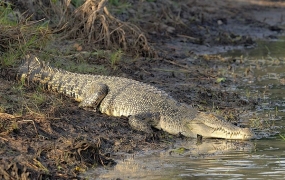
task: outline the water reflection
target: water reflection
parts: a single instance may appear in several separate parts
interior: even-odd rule
[[[265,57],[272,57],[276,58],[280,57],[284,57],[284,53],[285,45],[284,40],[285,42],[285,36],[283,37],[279,37],[281,38],[274,40],[276,41],[271,41],[257,40],[257,47],[253,49],[247,50],[249,49],[244,49],[232,50],[226,53],[226,56],[238,57],[243,56],[250,57],[256,59],[262,59]]]
[[[86,174],[89,179],[112,179],[120,178],[121,179],[166,179],[172,178],[177,179],[177,178],[182,179],[186,177],[211,177],[214,175],[217,177],[234,175],[230,172],[235,172],[237,167],[231,167],[231,163],[228,164],[226,169],[224,163],[230,162],[230,159],[233,159],[232,163],[239,167],[252,166],[251,162],[245,159],[245,161],[239,160],[239,156],[248,156],[252,150],[254,150],[255,146],[253,142],[245,141],[246,142],[215,139],[209,139],[203,140],[202,144],[196,144],[195,139],[190,139],[175,143],[174,148],[168,150],[156,152],[151,152],[148,154],[139,154],[131,156],[127,156],[124,160],[119,160],[117,165],[110,170],[104,169],[99,169],[93,170],[88,174]],[[96,173],[99,177],[95,178]],[[225,157],[225,160],[221,159]],[[221,175],[222,172],[225,175]],[[217,176],[214,174],[220,174]]]
[[[256,179],[283,179],[285,176],[285,142],[275,139],[265,139],[252,142],[245,142],[218,140],[207,140],[202,148],[188,144],[188,142],[181,142],[176,146],[179,147],[183,144],[186,149],[190,147],[192,149],[181,154],[173,153],[175,150],[145,154],[140,154],[127,157],[123,160],[119,160],[117,165],[110,170],[104,169],[97,169],[86,175],[90,179],[114,179],[118,178],[123,179],[147,179],[151,180],[160,179],[187,179],[191,178],[200,179],[247,179],[251,178]],[[213,144],[213,148],[208,148]],[[219,148],[215,147],[220,144]],[[198,150],[203,148],[203,151]]]

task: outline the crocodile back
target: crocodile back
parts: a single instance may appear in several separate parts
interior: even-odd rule
[[[104,84],[108,87],[108,92],[106,96],[99,105],[100,112],[114,116],[126,116],[144,113],[160,112],[162,114],[175,114],[178,110],[175,108],[177,103],[173,98],[164,91],[150,85],[134,80],[120,77],[96,75],[74,73],[51,67],[48,63],[38,60],[36,56],[28,55],[25,62],[19,67],[19,74],[21,78],[25,78],[29,82],[35,82],[42,85],[45,89],[61,93],[73,98],[77,101],[80,102],[87,98],[92,94],[93,86],[100,84]]]

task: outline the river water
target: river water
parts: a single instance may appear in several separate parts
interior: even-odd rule
[[[84,177],[91,179],[146,179],[150,180],[155,179],[237,179],[285,179],[285,132],[282,128],[285,124],[285,46],[284,39],[273,42],[266,42],[260,41],[257,48],[253,50],[243,50],[228,52],[224,57],[236,59],[233,70],[224,76],[231,76],[236,73],[239,74],[245,73],[242,86],[236,87],[230,87],[228,90],[237,91],[245,98],[255,98],[260,102],[255,111],[245,114],[246,118],[255,118],[257,123],[261,121],[265,124],[264,133],[265,137],[257,140],[245,141],[213,140],[215,139],[206,140],[201,144],[196,144],[195,140],[184,142],[179,142],[170,150],[155,152],[143,152],[133,155],[124,155],[124,159],[117,160],[117,165],[111,169],[97,168],[86,173]],[[273,133],[277,131],[282,135]],[[284,139],[280,136],[284,135]]]

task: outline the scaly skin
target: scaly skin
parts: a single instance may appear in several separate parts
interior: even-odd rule
[[[242,139],[250,139],[255,138],[255,134],[250,129],[237,127],[211,114],[199,112],[195,109],[183,103],[179,103],[165,92],[147,84],[133,80],[125,78],[108,76],[79,74],[53,68],[44,62],[39,60],[34,56],[28,55],[24,63],[19,67],[18,78],[23,78],[30,82],[36,82],[42,84],[48,90],[64,94],[75,99],[76,101],[80,102],[79,106],[85,109],[96,111],[112,116],[125,116],[129,118],[129,123],[134,129],[151,133],[151,126],[165,131],[171,134],[181,134],[188,137],[197,137],[198,134],[204,137],[209,138]]]

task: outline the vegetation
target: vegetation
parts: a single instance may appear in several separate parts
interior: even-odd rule
[[[54,50],[49,47],[45,48],[47,45],[72,38],[73,39],[81,39],[82,42],[87,45],[89,44],[91,48],[108,49],[114,51],[115,56],[113,56],[110,65],[114,68],[120,53],[115,54],[122,51],[127,52],[132,52],[134,55],[142,53],[145,55],[153,55],[153,50],[148,44],[147,39],[138,27],[130,23],[123,22],[112,16],[106,7],[107,1],[105,0],[95,0],[97,1],[88,0],[84,1],[80,0],[73,0],[69,2],[54,0],[50,2],[45,2],[48,4],[35,4],[34,9],[38,10],[38,16],[44,15],[44,19],[40,20],[32,21],[34,18],[26,13],[21,13],[12,9],[12,4],[0,1],[0,50],[3,58],[1,60],[1,66],[9,66],[13,65],[15,60],[28,53],[37,51],[38,54],[40,51],[51,52]],[[121,5],[116,1],[109,1],[113,5]],[[77,52],[82,50],[82,46],[76,48]],[[57,54],[60,55],[66,56],[68,52],[63,53],[65,54]],[[56,38],[56,41],[51,41]],[[56,17],[62,17],[59,19]],[[59,47],[53,47],[57,49]]]
[[[48,27],[47,24],[40,21],[36,22],[28,22],[27,19],[23,17],[17,12],[12,11],[11,4],[0,1],[0,9],[2,10],[0,14],[0,43],[1,63],[0,61],[1,66],[10,66],[14,65],[16,60],[30,51],[42,49],[50,39],[51,32]]]

